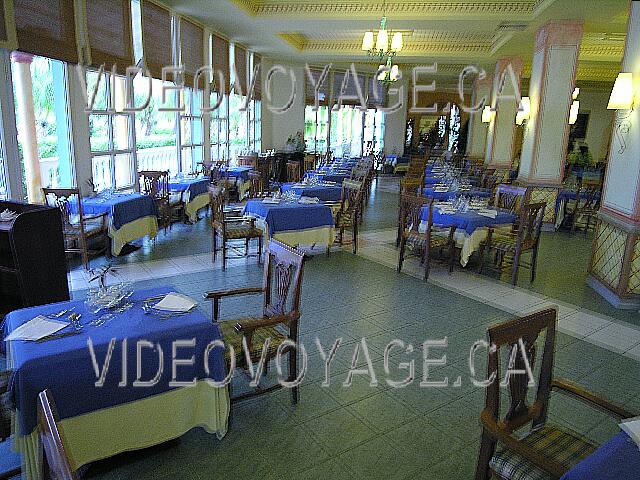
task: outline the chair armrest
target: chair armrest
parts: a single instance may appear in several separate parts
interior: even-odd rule
[[[245,287],[247,288],[231,289],[229,290],[211,291],[204,294],[204,299],[213,299],[231,296],[250,294],[256,294],[263,293],[264,289],[261,287]]]
[[[281,315],[269,317],[265,317],[260,319],[251,319],[236,323],[233,328],[239,333],[246,333],[251,334],[255,329],[282,324],[286,324],[288,327],[291,322],[300,318],[300,314],[296,312],[288,315]]]
[[[556,379],[552,381],[552,389],[557,389],[567,393],[608,413],[621,419],[630,418],[637,416],[637,414],[629,411],[623,407],[599,396],[594,393],[589,391],[574,383],[564,379]]]
[[[560,478],[566,471],[564,466],[542,455],[537,451],[526,445],[507,430],[498,425],[489,411],[483,410],[481,413],[481,423],[485,431],[492,437],[504,445],[506,448],[530,461],[540,468],[549,473],[555,478]]]

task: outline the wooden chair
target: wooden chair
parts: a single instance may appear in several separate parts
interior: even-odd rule
[[[517,224],[517,231],[508,231],[500,229],[489,228],[486,240],[481,243],[479,254],[480,258],[479,273],[483,271],[485,251],[492,248],[496,250],[499,261],[498,266],[501,267],[506,255],[512,257],[512,284],[517,285],[518,272],[521,265],[531,269],[530,282],[535,281],[536,267],[540,235],[546,203],[531,203],[521,208]],[[531,261],[527,263],[522,262],[522,253],[531,252]]]
[[[316,166],[316,155],[314,154],[305,154],[304,159],[304,169],[303,167],[304,172],[309,172],[307,171],[315,170]]]
[[[52,478],[58,480],[75,480],[80,477],[72,470],[64,446],[64,439],[62,433],[58,428],[59,418],[53,399],[49,391],[45,390],[38,395],[38,412],[39,436],[40,442],[43,448],[45,464],[45,478]]]
[[[494,199],[494,205],[496,208],[505,209],[515,213],[517,213],[526,200],[527,188],[504,184],[499,184],[496,189]]]
[[[197,163],[195,171],[195,175],[199,175],[210,176],[213,163],[211,161],[207,162],[203,161]]]
[[[257,256],[259,264],[261,260],[263,231],[255,226],[255,218],[247,219],[237,215],[235,212],[225,212],[224,205],[225,202],[223,189],[212,185],[209,189],[211,213],[210,217],[212,232],[212,257],[214,264],[216,260],[218,248],[217,239],[221,237],[222,267],[226,271],[226,261],[230,258],[237,258],[237,256],[231,257],[227,256],[228,242],[233,241],[244,240],[245,244],[244,256],[249,256],[249,242],[253,239],[257,239],[258,249]]]
[[[287,162],[286,166],[287,170],[287,182],[299,182],[301,178],[300,166],[300,162]]]
[[[362,183],[352,180],[343,180],[342,193],[340,207],[336,215],[335,225],[339,232],[338,233],[337,243],[341,246],[343,245],[344,233],[346,229],[351,229],[352,233],[352,241],[353,253],[357,254],[357,246],[358,226],[362,213],[363,204],[362,189]]]
[[[567,427],[554,425],[547,422],[550,394],[555,389],[621,419],[635,416],[624,408],[599,397],[575,384],[561,379],[553,379],[553,370],[557,309],[544,310],[491,327],[488,331],[488,342],[492,347],[488,352],[487,379],[495,378],[486,389],[486,405],[479,418],[482,426],[481,442],[475,480],[487,480],[493,476],[502,480],[521,479],[557,479],[596,449],[595,445]],[[521,351],[526,351],[526,357],[532,371],[539,370],[538,378],[534,380],[538,390],[529,393],[528,383],[529,379],[526,373],[514,373],[509,376],[508,388],[501,387],[500,360],[509,358],[514,360],[512,369],[526,370],[525,358]],[[508,408],[500,408],[506,399]],[[522,432],[530,424],[529,432]],[[501,394],[508,398],[501,400]]]
[[[84,215],[79,189],[75,188],[66,189],[58,188],[43,188],[44,199],[48,205],[58,207],[61,212],[65,245],[65,253],[80,253],[84,268],[88,271],[90,258],[104,254],[110,257],[110,240],[108,234],[108,217],[107,213]],[[100,242],[96,248],[89,248],[90,243],[96,244]]]
[[[184,205],[181,192],[173,193],[169,193],[169,171],[140,171],[139,176],[141,187],[141,191],[145,194],[153,198],[157,208],[158,225],[166,231],[167,227],[171,228],[173,221],[178,221],[184,218],[185,214]]]
[[[239,155],[237,157],[237,164],[240,166],[248,166],[255,169],[257,167],[258,155],[257,153],[251,153],[253,154]]]
[[[260,172],[251,171],[248,175],[251,184],[249,192],[249,198],[263,198],[270,195],[269,190],[265,188],[264,180]]]
[[[298,377],[297,358],[297,349],[282,344],[286,341],[297,343],[300,312],[300,302],[303,273],[304,254],[275,240],[270,239],[265,261],[262,287],[233,289],[206,293],[204,298],[213,300],[213,320],[219,325],[225,344],[232,347],[236,367],[247,368],[246,356],[242,346],[243,338],[245,339],[252,362],[257,363],[260,359],[266,339],[270,339],[266,358],[267,362],[277,355],[282,346],[282,353],[287,353],[289,362],[288,381],[293,381]],[[240,320],[219,321],[219,308],[221,299],[227,297],[257,294],[263,295],[263,309],[262,316],[244,318]],[[239,401],[276,390],[282,387],[279,383],[267,388],[258,387],[255,391],[231,398],[232,402]],[[291,388],[292,403],[296,404],[298,400],[298,386]],[[224,354],[228,364],[231,360],[231,351],[227,347]]]
[[[400,225],[399,229],[401,238],[397,271],[401,272],[405,256],[405,251],[408,245],[412,250],[421,252],[421,262],[425,267],[424,280],[427,281],[430,273],[431,253],[433,249],[449,249],[448,265],[450,274],[453,270],[455,258],[455,242],[454,237],[456,226],[444,228],[433,225],[433,210],[435,202],[433,198],[418,195],[402,194],[400,202]],[[428,208],[427,220],[424,233],[420,231],[424,207]]]
[[[12,404],[8,390],[11,375],[11,371],[0,371],[0,442],[10,442],[11,428],[13,411]],[[9,467],[9,469],[0,473],[0,480],[7,480],[15,476],[20,475],[21,469],[20,467]]]
[[[592,225],[595,229],[597,214],[600,208],[601,191],[602,185],[598,182],[590,182],[582,181],[577,188],[577,196],[570,213],[571,229],[572,234],[575,232],[576,228],[583,229],[585,236]]]

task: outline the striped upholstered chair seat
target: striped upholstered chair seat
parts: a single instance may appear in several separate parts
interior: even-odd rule
[[[416,231],[410,231],[406,234],[407,236],[406,241],[407,245],[410,249],[419,250],[425,249],[427,237],[424,233],[420,233]],[[440,235],[436,232],[432,231],[430,247],[433,248],[447,247],[449,244],[448,231],[447,231]]]
[[[564,466],[569,470],[598,448],[578,434],[568,429],[560,428],[549,423],[542,427],[529,433],[522,439],[522,443],[538,452],[539,454]],[[491,470],[501,479],[510,480],[552,480],[552,476],[525,458],[505,448],[498,448],[490,463]]]
[[[226,239],[256,238],[262,236],[262,230],[248,223],[242,223],[230,223],[226,225]]]

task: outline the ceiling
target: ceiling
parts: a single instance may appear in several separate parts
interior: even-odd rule
[[[397,63],[407,66],[437,62],[440,76],[453,80],[465,65],[476,65],[492,71],[497,57],[519,55],[524,61],[524,76],[528,77],[536,30],[550,20],[578,20],[584,22],[584,34],[579,54],[578,83],[587,84],[612,83],[618,73],[623,53],[629,4],[628,0],[536,0],[450,1],[438,0],[368,1],[346,0],[309,1],[301,0],[161,0],[177,12],[194,18],[215,30],[265,56],[288,61],[321,65],[329,62],[339,65],[352,63],[376,67],[360,49],[362,36],[366,30],[377,30],[381,16],[386,13],[388,30],[404,32],[404,46]]]

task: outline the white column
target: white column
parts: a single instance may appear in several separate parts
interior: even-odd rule
[[[516,93],[520,88],[520,80],[523,63],[520,57],[506,57],[498,60],[495,71],[491,104],[494,114],[488,128],[485,158],[485,164],[492,168],[510,170],[514,155],[515,125],[515,117],[518,106],[515,97]]]
[[[617,307],[637,310],[640,306],[640,109],[638,108],[640,100],[640,2],[631,2],[624,56],[621,71],[633,74],[633,89],[635,104],[631,110],[617,110],[613,136],[609,149],[609,156],[599,218],[594,239],[588,279],[590,285]]]
[[[480,158],[484,157],[486,151],[487,133],[487,124],[482,123],[482,109],[477,112],[471,112],[469,118],[469,125],[467,145],[467,156],[474,157]],[[472,105],[478,105],[483,98],[485,99],[485,105],[490,105],[491,95],[492,75],[487,75],[482,79],[477,78],[474,82],[472,101]]]
[[[3,140],[5,165],[5,176],[10,198],[19,201],[24,201],[22,170],[19,160],[17,137],[15,133],[17,131],[14,106],[13,86],[10,57],[8,50],[0,49],[0,77],[6,80],[0,83],[0,127],[4,132]]]
[[[15,66],[15,83],[16,101],[20,119],[19,130],[23,148],[24,167],[28,201],[32,203],[41,203],[43,199],[39,156],[38,149],[32,86],[32,81],[30,67],[33,57],[29,54],[18,52],[12,52],[12,60]]]

